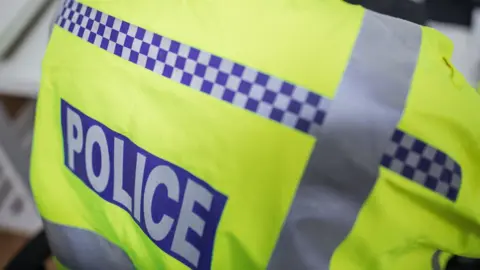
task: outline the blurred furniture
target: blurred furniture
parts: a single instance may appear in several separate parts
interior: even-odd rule
[[[0,24],[0,58],[14,45],[14,43],[18,40],[31,21],[41,12],[42,6],[51,0],[34,0],[36,1],[28,0],[0,0]]]
[[[21,107],[16,110],[15,114],[9,115],[8,110],[5,104],[12,104],[7,97],[0,97],[0,205],[0,229],[21,234],[28,236],[37,233],[42,227],[41,219],[38,214],[31,195],[28,181],[29,177],[29,163],[33,126],[35,102],[32,100],[26,100],[22,101]]]
[[[40,82],[41,61],[48,41],[49,33],[57,8],[50,0],[0,0],[0,123],[0,229],[17,233],[27,236],[36,234],[42,227],[42,223],[32,199],[28,182],[29,176],[29,162],[33,125],[35,103],[34,99]],[[8,115],[8,105],[12,103],[12,99],[6,96],[22,97],[22,105],[14,115]]]
[[[40,18],[37,24],[33,26],[29,33],[18,46],[15,51],[8,59],[0,61],[0,93],[9,95],[34,98],[36,95],[40,82],[41,63],[48,41],[50,29],[57,9],[57,5],[50,5],[47,11]],[[0,10],[7,9],[1,5],[6,0],[0,0]],[[28,0],[32,3],[40,0]],[[7,0],[10,1],[18,1],[16,0]]]

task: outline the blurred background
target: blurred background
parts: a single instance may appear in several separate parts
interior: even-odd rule
[[[50,29],[56,13],[59,0],[0,0],[0,269],[33,237],[41,230],[42,225],[33,203],[28,183],[28,172],[36,94],[39,87],[41,62],[48,40]],[[347,0],[347,2],[364,6],[375,11],[433,27],[450,37],[455,45],[453,62],[473,87],[477,87],[480,77],[480,0]]]

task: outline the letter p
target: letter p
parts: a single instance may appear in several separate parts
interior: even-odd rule
[[[83,146],[83,131],[82,122],[80,116],[75,112],[69,108],[67,108],[67,113],[66,117],[67,125],[67,141],[68,161],[68,165],[72,171],[75,169],[74,166],[75,162],[74,161],[75,153],[81,153]]]

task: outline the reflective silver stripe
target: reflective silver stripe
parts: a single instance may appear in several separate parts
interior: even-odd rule
[[[269,264],[269,269],[329,269],[331,258],[334,252],[351,231],[360,210],[375,185],[381,158],[402,115],[405,103],[411,84],[411,79],[415,69],[421,42],[421,27],[411,23],[372,12],[366,11],[358,37],[342,81],[321,129],[315,134],[317,142],[304,175],[298,188],[297,193]]]
[[[440,259],[441,252],[442,251],[439,250],[435,251],[432,257],[432,270],[441,270]]]
[[[78,228],[70,227],[57,224],[44,220],[45,230],[53,253],[61,264],[69,269],[81,270],[102,269],[129,270],[135,268],[130,259],[123,250],[97,234],[93,232]]]

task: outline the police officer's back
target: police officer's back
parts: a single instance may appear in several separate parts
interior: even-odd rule
[[[430,269],[444,266],[451,255],[480,256],[478,185],[480,152],[480,98],[449,62],[452,44],[437,31],[337,1],[166,1],[67,1],[55,26],[43,66],[42,88],[39,95],[32,164],[32,186],[54,254],[63,266],[73,269],[344,269]]]

